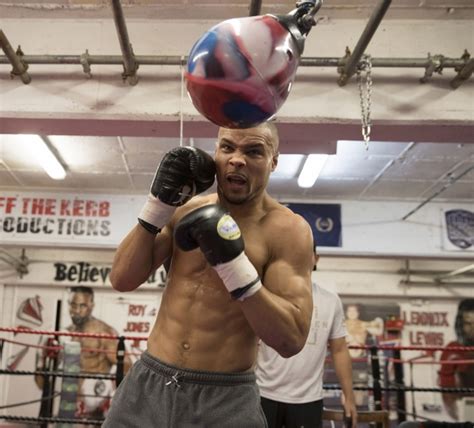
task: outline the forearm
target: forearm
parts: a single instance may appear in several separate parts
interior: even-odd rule
[[[108,361],[111,367],[118,364],[117,349],[118,344],[115,340],[113,345],[111,345],[107,346],[104,350],[107,356]],[[127,373],[128,371],[131,367],[132,366],[132,362],[129,355],[128,354],[126,350],[125,353],[123,360],[123,365],[124,373]],[[117,335],[117,331],[116,333],[115,331],[108,334],[114,335]]]
[[[136,225],[121,243],[116,251],[110,275],[110,280],[113,288],[119,291],[130,291],[135,289],[147,280],[154,266],[153,250],[154,246],[155,236],[146,230],[141,225]]]
[[[303,308],[271,292],[263,286],[254,296],[245,300],[241,303],[241,307],[248,322],[258,337],[262,339],[264,343],[273,348],[283,357],[288,358],[298,353],[304,347],[309,330],[310,320],[312,308]]]
[[[333,360],[337,378],[338,378],[341,388],[347,401],[353,403],[355,402],[353,390],[352,373],[352,363],[350,355],[347,348],[332,352],[332,358]]]
[[[44,376],[42,375],[35,375],[34,378],[34,380],[36,384],[39,389],[43,389],[44,383]],[[42,371],[42,368],[37,368],[37,370],[41,369]]]
[[[457,419],[457,406],[456,402],[459,397],[457,394],[449,393],[446,393],[442,394],[442,400],[445,408],[448,413],[452,418]]]
[[[170,223],[177,207],[182,206],[196,194],[206,190],[214,183],[215,167],[212,157],[202,150],[194,147],[176,147],[165,154],[160,163],[150,187],[150,191],[138,216],[138,224],[124,239],[116,252],[110,277],[112,285],[117,291],[132,291],[147,280],[153,269],[157,268],[171,254],[173,235],[166,225]]]

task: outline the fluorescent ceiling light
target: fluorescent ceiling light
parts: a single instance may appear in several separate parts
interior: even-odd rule
[[[305,156],[301,154],[281,154],[278,158],[278,164],[275,170],[270,177],[273,179],[288,179],[296,177],[297,174],[300,169],[302,162]]]
[[[36,159],[48,175],[53,179],[58,180],[63,180],[66,176],[66,172],[64,168],[44,140],[38,135],[35,135],[29,134],[31,135],[22,135],[30,144],[31,152],[32,156]]]
[[[323,168],[328,158],[328,154],[311,154],[307,156],[304,166],[298,178],[298,186],[302,188],[309,188],[313,186],[315,182]]]
[[[374,155],[379,156],[398,156],[403,150],[409,146],[410,142],[382,141],[370,141],[369,146],[367,150],[363,141],[357,140],[337,140],[337,156],[354,156],[365,157]]]

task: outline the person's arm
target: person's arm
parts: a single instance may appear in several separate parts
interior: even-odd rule
[[[115,253],[110,278],[113,288],[119,291],[131,291],[135,289],[145,282],[154,270],[158,267],[171,255],[172,249],[172,235],[167,226],[163,228],[159,234],[155,236],[138,224],[132,229],[120,244]]]
[[[458,394],[450,393],[442,393],[441,395],[444,406],[449,416],[455,420],[459,420],[458,419],[457,400],[459,399],[459,395]]]
[[[352,361],[347,346],[345,337],[338,338],[329,340],[329,345],[337,377],[341,386],[344,396],[343,405],[346,417],[350,417],[352,420],[352,427],[355,428],[357,425],[357,412],[355,403],[355,399],[353,391],[352,376]]]
[[[456,369],[456,364],[441,364],[440,369],[438,373],[438,385],[442,388],[449,388],[456,387],[456,379],[455,375]],[[458,419],[457,408],[457,399],[459,398],[458,394],[450,393],[441,393],[442,400],[445,408],[449,416],[456,420]],[[455,359],[455,355],[449,349],[449,345],[442,353],[440,358],[440,362],[445,361],[449,361]]]
[[[44,385],[44,375],[35,375],[34,378],[35,383],[40,390],[42,390]],[[43,367],[37,367],[36,370],[43,370]]]
[[[113,288],[119,291],[132,291],[145,282],[154,269],[161,265],[172,253],[172,245],[173,241],[172,232],[168,225],[177,207],[185,204],[191,197],[208,189],[214,183],[215,165],[212,157],[202,150],[190,147],[177,147],[166,154],[160,164],[153,180],[148,197],[138,217],[138,223],[119,245],[114,257],[110,278]]]
[[[44,351],[45,350],[37,349],[35,356],[35,370],[37,371],[41,371],[45,369],[45,361],[46,359]],[[42,375],[34,375],[34,379],[35,383],[39,389],[43,390],[44,380],[44,376]]]
[[[219,205],[208,205],[190,213],[179,221],[175,228],[175,241],[180,249],[187,251],[200,247],[207,260],[216,271],[233,298],[241,303],[241,308],[250,325],[258,337],[284,357],[289,357],[296,354],[303,348],[309,331],[312,309],[311,275],[313,264],[312,234],[309,226],[303,218],[294,214],[278,215],[272,222],[272,236],[268,237],[270,256],[270,260],[264,268],[263,284],[257,271],[244,252],[244,244],[238,225]]]
[[[242,310],[254,331],[263,342],[274,349],[283,357],[288,358],[298,353],[303,348],[308,335],[313,307],[312,296],[311,275],[313,264],[312,234],[308,224],[300,218],[295,216],[290,227],[278,229],[278,238],[274,248],[272,258],[266,268],[262,281],[263,287],[249,299],[245,299],[241,305]]]
[[[118,364],[117,352],[118,344],[118,340],[114,339],[101,339],[101,350],[105,352],[105,355],[111,366]],[[99,320],[101,327],[99,333],[103,333],[112,336],[118,336],[118,332],[111,326]],[[123,364],[124,364],[124,373],[126,374],[132,365],[130,357],[125,353]]]

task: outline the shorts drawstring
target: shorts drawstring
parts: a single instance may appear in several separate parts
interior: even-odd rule
[[[179,379],[178,379],[180,375],[179,372],[176,372],[175,374],[171,376],[171,379],[164,385],[168,386],[172,384],[179,388],[182,386],[179,383]]]

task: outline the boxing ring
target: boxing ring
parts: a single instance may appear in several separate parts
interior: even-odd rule
[[[0,370],[0,376],[26,376],[41,377],[48,388],[43,388],[41,398],[33,401],[13,402],[0,406],[0,419],[15,424],[35,424],[44,428],[50,424],[92,426],[100,426],[104,418],[89,418],[77,403],[85,403],[90,399],[95,402],[101,401],[105,415],[115,388],[124,377],[124,360],[126,356],[138,358],[141,353],[125,351],[130,348],[125,342],[135,343],[132,349],[137,349],[137,343],[147,340],[141,336],[119,336],[61,331],[35,330],[16,328],[0,327],[0,350],[7,344],[21,346],[27,350],[31,348],[41,353],[46,363],[43,370],[18,370],[14,360]],[[366,363],[370,373],[368,385],[359,385],[355,381],[353,390],[370,396],[368,409],[361,409],[361,413],[384,413],[390,415],[390,426],[395,427],[406,420],[429,421],[428,418],[418,415],[414,399],[415,393],[438,393],[443,396],[462,397],[474,397],[474,388],[454,386],[429,387],[422,385],[415,385],[413,381],[413,370],[418,366],[424,364],[437,364],[439,373],[452,373],[451,367],[467,369],[474,365],[474,346],[453,346],[449,348],[450,359],[435,362],[431,360],[435,352],[446,351],[446,347],[420,346],[408,346],[372,345],[370,346],[352,346],[348,348],[361,350],[366,356],[353,359],[353,364]],[[112,373],[98,373],[82,372],[78,364],[68,364],[68,343],[77,344],[81,338],[109,339],[117,342],[116,350],[117,362]],[[33,345],[14,338],[17,334],[38,335],[46,338],[45,344]],[[35,417],[22,415],[21,408],[36,402],[40,406],[39,415]],[[325,382],[322,388],[327,392],[341,393],[339,384]],[[86,393],[77,388],[78,382],[90,381],[96,388]],[[406,358],[401,354],[411,351],[423,351],[422,355],[415,358]],[[100,349],[82,348],[80,353],[107,352]],[[113,382],[114,389],[102,387],[106,382]],[[407,403],[410,398],[412,403],[411,411],[407,410]],[[332,360],[328,358],[326,367],[330,366]],[[15,414],[9,412],[14,409],[18,409]],[[328,415],[336,412],[327,411]],[[375,425],[382,427],[382,422]],[[68,406],[68,411],[63,411]]]

